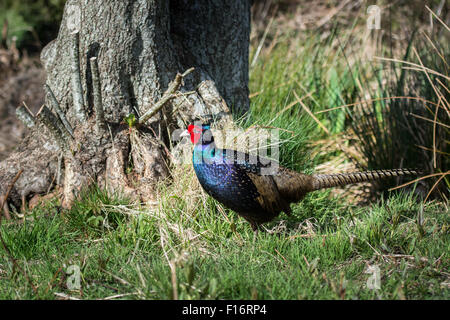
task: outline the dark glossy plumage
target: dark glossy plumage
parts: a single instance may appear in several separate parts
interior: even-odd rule
[[[384,170],[328,175],[308,175],[300,173],[278,166],[278,170],[268,175],[261,172],[263,168],[268,168],[270,160],[261,158],[254,158],[250,161],[250,155],[231,150],[217,149],[209,125],[198,126],[190,125],[188,131],[194,144],[193,159],[193,166],[200,184],[207,193],[214,198],[236,212],[250,223],[255,231],[259,224],[271,221],[281,212],[290,213],[290,203],[300,201],[308,192],[320,189],[372,180],[387,177],[410,174],[415,175],[416,171],[406,169]]]

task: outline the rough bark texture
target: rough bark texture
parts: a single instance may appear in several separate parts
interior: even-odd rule
[[[41,54],[41,60],[47,74],[47,82],[74,131],[74,140],[67,134],[67,149],[41,124],[35,127],[14,154],[0,164],[0,194],[19,168],[25,169],[10,196],[13,203],[30,195],[48,192],[56,181],[62,180],[65,204],[70,205],[79,190],[92,182],[150,199],[154,182],[167,176],[167,151],[165,147],[173,130],[196,119],[231,121],[229,106],[239,115],[249,109],[248,88],[248,50],[250,26],[250,0],[196,2],[181,0],[115,0],[111,1],[93,0],[68,0],[66,6],[58,37],[44,48]],[[134,113],[137,118],[158,101],[175,75],[193,66],[196,70],[184,79],[184,84],[179,93],[142,127],[130,129],[121,123],[125,116]],[[81,79],[85,112],[88,120],[82,122],[74,111],[73,84],[73,31],[79,31],[79,48]],[[107,126],[104,130],[96,130],[93,108],[93,93],[90,61],[91,57],[97,57],[100,78],[102,103]],[[58,157],[64,155],[62,178],[56,176],[58,171]],[[134,173],[128,170],[130,158],[133,162]],[[51,110],[52,103],[47,95],[46,104]]]
[[[250,29],[250,1],[208,1],[208,6],[199,1],[174,0],[170,2],[171,36],[175,44],[179,49],[175,51],[180,53],[178,60],[182,62],[184,66],[196,66],[202,71],[200,80],[213,80],[216,84],[218,91],[235,114],[241,115],[248,111],[249,106],[248,73],[242,70],[248,70],[249,43]]]

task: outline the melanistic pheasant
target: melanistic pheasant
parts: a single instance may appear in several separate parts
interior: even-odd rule
[[[270,161],[261,161],[266,159],[257,157],[255,161],[248,161],[253,156],[237,151],[217,148],[209,125],[190,125],[185,135],[189,135],[194,146],[193,157],[193,166],[200,184],[207,193],[214,198],[236,212],[250,223],[253,230],[257,230],[259,224],[271,221],[282,211],[289,215],[291,211],[290,204],[300,201],[308,192],[331,187],[340,186],[390,177],[405,175],[418,175],[417,171],[406,169],[382,170],[337,174],[317,174],[309,175],[296,172],[280,166],[277,171],[269,175],[262,174],[262,169],[270,165]]]

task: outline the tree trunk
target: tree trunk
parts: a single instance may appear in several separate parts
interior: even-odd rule
[[[241,115],[248,111],[248,52],[250,25],[250,0],[219,1],[155,0],[68,0],[58,36],[42,50],[41,59],[47,74],[47,89],[46,106],[36,116],[30,115],[25,108],[18,109],[18,114],[32,129],[30,134],[10,157],[0,164],[0,195],[4,193],[9,183],[19,170],[24,169],[8,199],[17,205],[31,195],[45,193],[58,185],[62,187],[63,203],[69,206],[81,188],[93,183],[145,199],[152,197],[152,187],[156,181],[167,176],[167,146],[173,130],[195,120],[231,121],[228,105],[235,114]],[[142,121],[145,113],[164,98],[168,98],[163,107],[146,121]],[[183,81],[180,91],[169,96],[163,94],[171,85],[177,89],[175,78]],[[195,71],[181,77],[177,76],[193,66]],[[129,127],[123,121],[126,116],[129,122]],[[138,120],[133,123],[130,113]]]

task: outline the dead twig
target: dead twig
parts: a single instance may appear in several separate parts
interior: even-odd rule
[[[58,292],[54,293],[54,295],[60,298],[62,298],[66,300],[79,300],[81,299],[62,293],[56,293]]]
[[[13,179],[8,187],[8,188],[3,198],[0,198],[1,203],[0,207],[0,211],[2,211],[4,206],[7,202],[7,198],[8,198],[11,191],[14,185],[19,178],[22,173],[23,173],[23,169],[20,169],[19,171]],[[11,217],[10,216],[5,214],[5,218],[9,221]],[[2,216],[0,213],[0,225]]]
[[[123,285],[130,286],[130,283],[127,281],[115,275],[108,271],[103,268],[100,268],[101,271],[109,275]]]
[[[56,272],[48,285],[45,291],[44,295],[46,295],[50,289],[53,285],[53,283],[56,279],[59,274],[62,270],[62,267],[60,267]]]
[[[137,295],[139,294],[137,293],[126,293],[122,294],[118,294],[111,296],[109,296],[102,299],[104,300],[111,300],[124,297],[128,296]]]
[[[182,74],[177,74],[174,80],[170,83],[168,88],[159,101],[139,118],[138,125],[142,125],[153,116],[170,100],[175,97],[175,92],[178,90],[182,83],[183,78],[185,77],[194,70],[194,68],[190,68]]]

